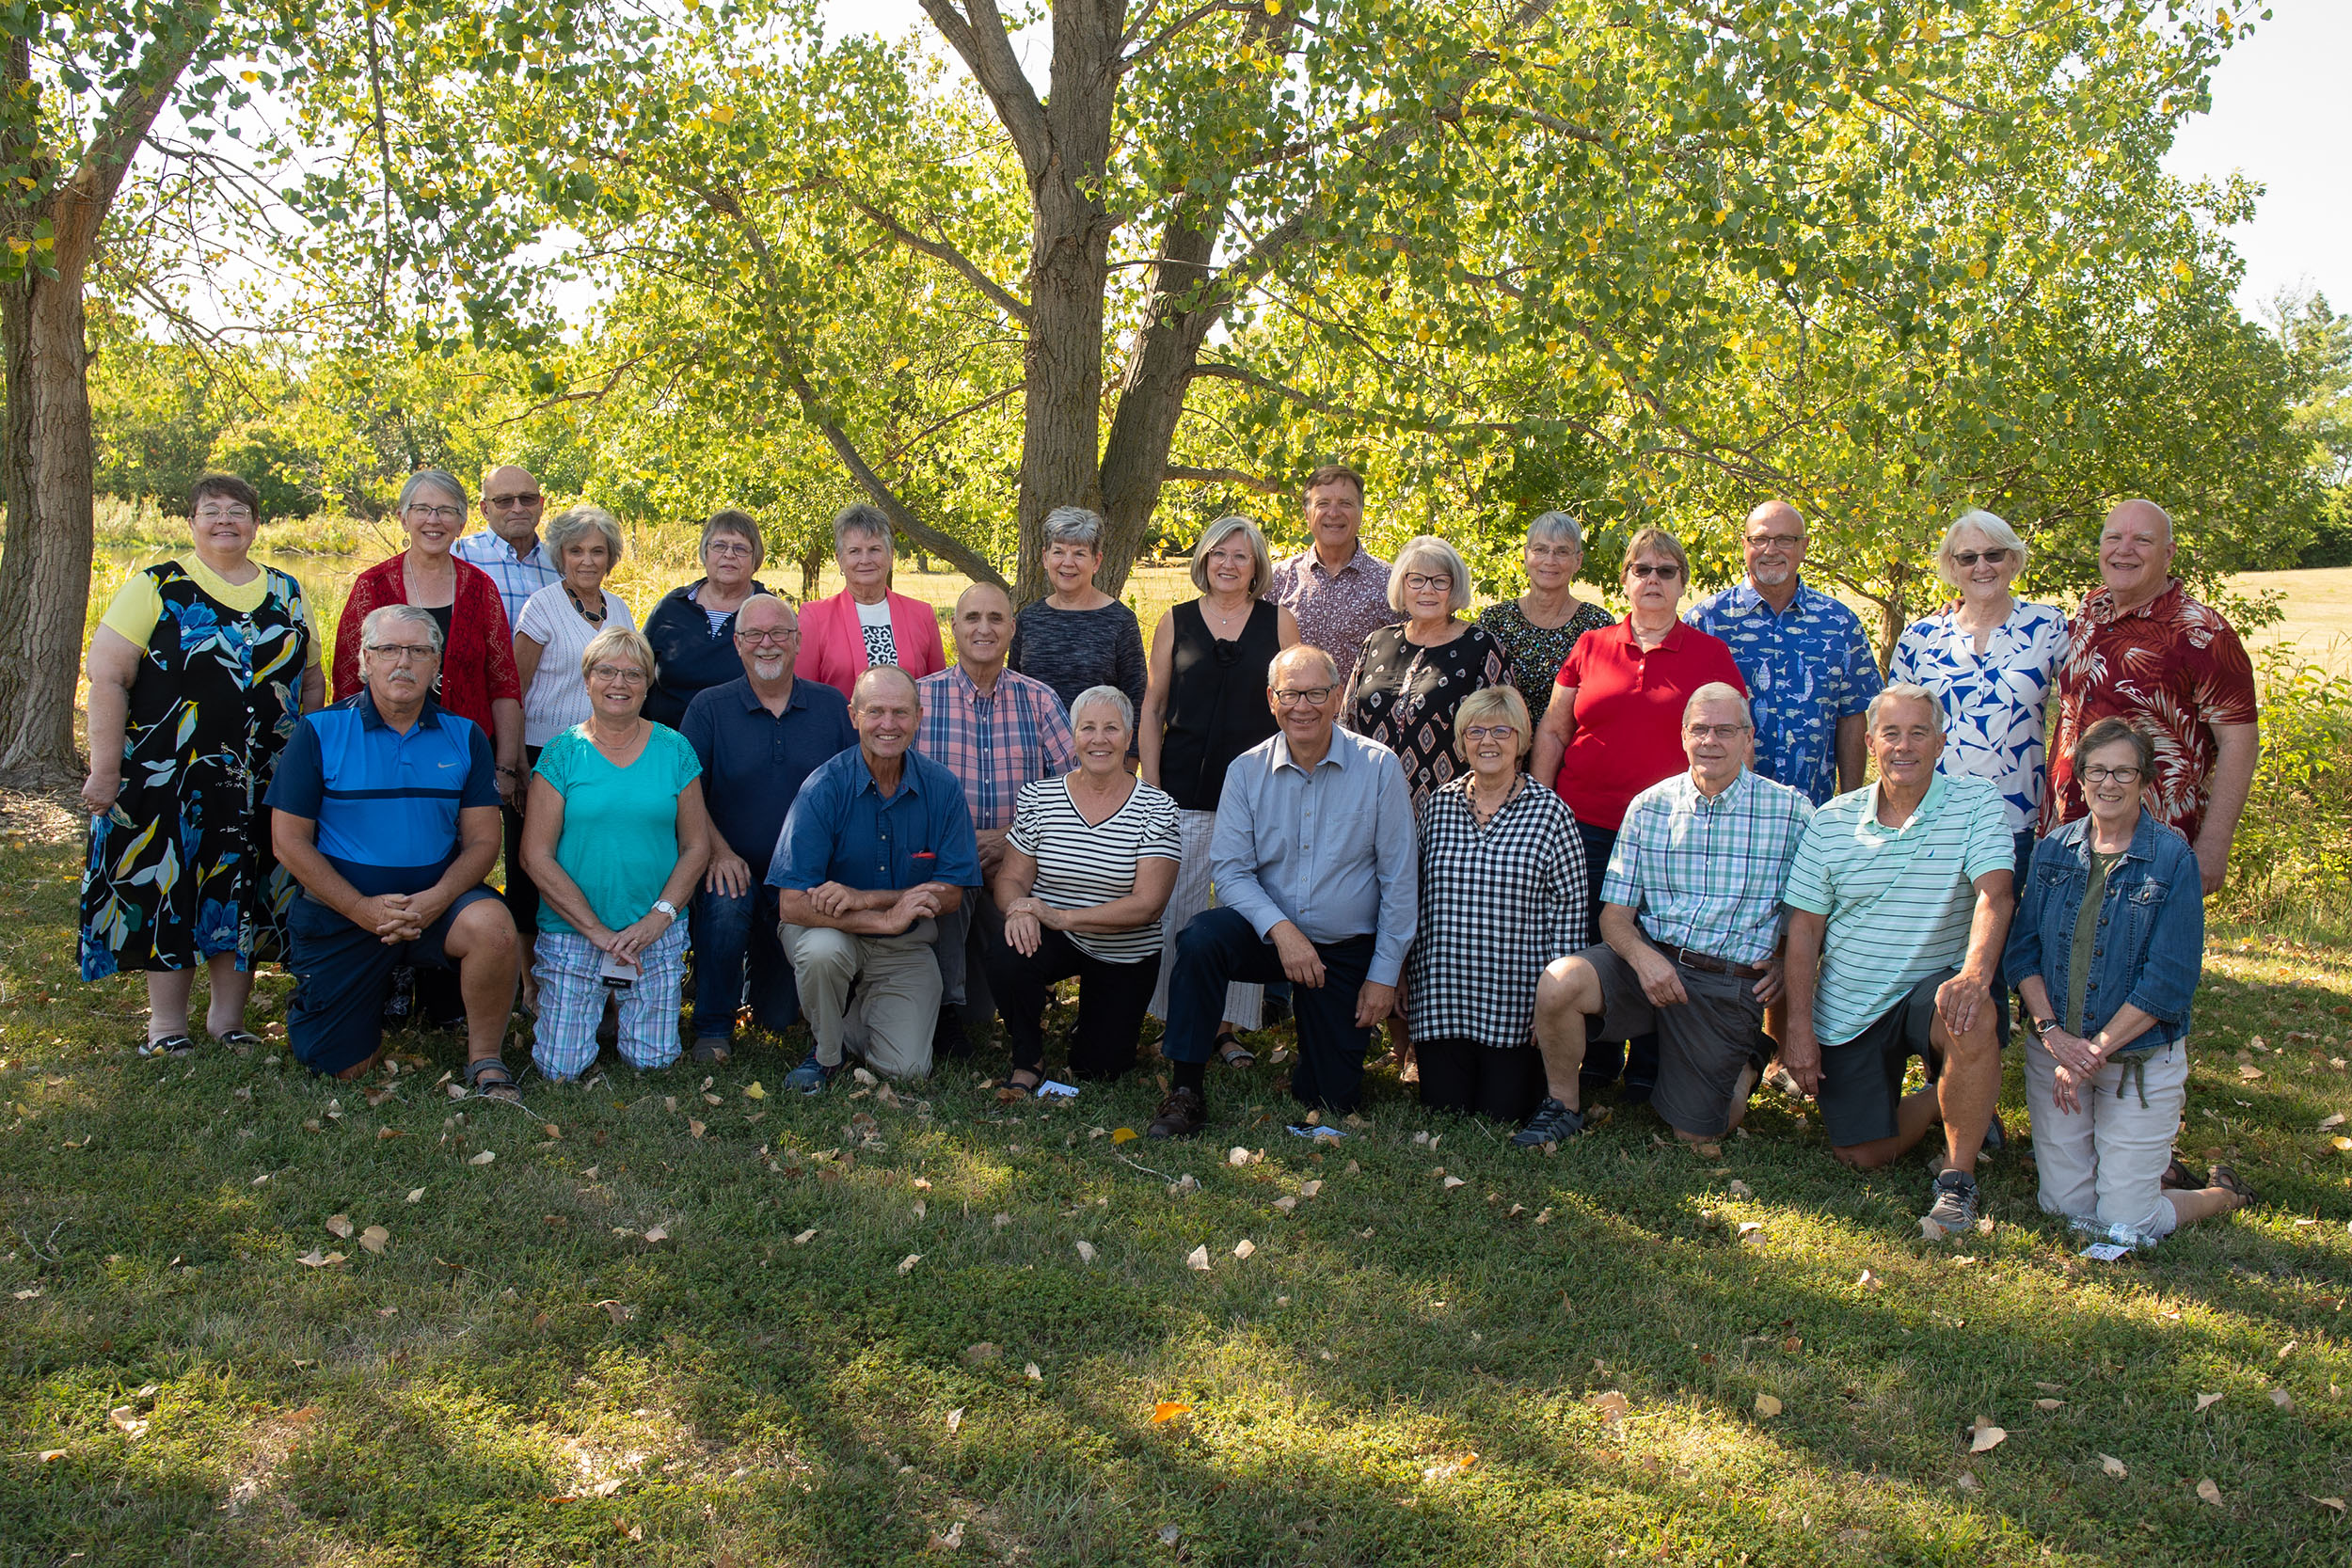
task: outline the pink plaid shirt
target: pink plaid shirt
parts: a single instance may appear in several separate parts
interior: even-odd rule
[[[1340,689],[1347,689],[1365,638],[1375,630],[1404,619],[1387,602],[1391,565],[1371,555],[1359,543],[1354,556],[1334,574],[1326,568],[1311,546],[1276,565],[1263,597],[1292,610],[1299,628],[1301,642],[1327,651],[1337,664]]]
[[[1006,669],[999,672],[992,693],[984,696],[959,662],[916,683],[923,710],[917,749],[950,770],[963,785],[975,831],[1008,830],[1013,821],[1019,789],[1030,782],[1067,773],[1076,767],[1074,737],[1066,713],[1054,690],[1042,682]]]

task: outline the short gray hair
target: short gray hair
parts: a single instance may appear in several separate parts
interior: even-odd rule
[[[398,495],[394,509],[395,513],[405,512],[418,489],[429,486],[438,488],[453,498],[462,513],[469,504],[467,491],[462,482],[453,475],[441,468],[416,469],[405,482]]]
[[[1552,510],[1540,515],[1530,523],[1526,534],[1527,543],[1548,542],[1564,543],[1580,550],[1583,547],[1582,529],[1578,519],[1565,511]]]
[[[1104,522],[1099,514],[1081,506],[1064,505],[1049,512],[1041,526],[1041,546],[1048,547],[1056,544],[1074,544],[1101,549]]]
[[[833,519],[832,530],[834,547],[837,552],[849,534],[855,533],[881,537],[886,544],[892,540],[894,530],[888,518],[880,508],[868,502],[854,502],[843,507]]]
[[[1406,613],[1403,598],[1405,576],[1417,564],[1434,560],[1442,563],[1451,582],[1447,602],[1449,613],[1467,609],[1472,596],[1467,565],[1456,549],[1438,536],[1424,534],[1409,540],[1398,552],[1391,570],[1387,594],[1389,608],[1401,614]]]
[[[1112,705],[1120,716],[1123,729],[1132,733],[1135,727],[1135,710],[1131,699],[1118,687],[1106,684],[1091,687],[1078,693],[1071,702],[1068,712],[1073,727],[1080,709],[1091,705]]]
[[[1283,660],[1296,654],[1310,655],[1321,660],[1334,686],[1340,683],[1340,673],[1336,659],[1330,652],[1312,644],[1301,642],[1279,651],[1269,662],[1267,675],[1267,684],[1270,689],[1278,685],[1277,671]]]
[[[580,503],[564,510],[545,526],[545,541],[548,553],[553,557],[559,572],[564,551],[572,542],[583,540],[592,533],[601,536],[608,547],[608,568],[618,563],[624,552],[623,535],[617,518],[604,508],[589,503]]]
[[[1964,529],[1980,533],[1993,546],[2015,551],[2021,573],[2026,561],[2027,547],[2023,538],[2001,517],[1984,509],[1974,509],[1961,515],[1948,526],[1939,545],[1936,559],[1936,574],[1948,586],[1957,590],[1960,586],[1953,560],[1958,536]]]
[[[371,649],[383,645],[379,641],[379,629],[392,624],[407,624],[421,627],[437,657],[443,651],[444,640],[437,620],[424,608],[407,604],[392,604],[379,607],[367,614],[362,624],[361,647]]]
[[[1234,532],[1242,533],[1249,544],[1255,562],[1248,593],[1254,598],[1262,594],[1271,582],[1272,566],[1269,549],[1261,525],[1248,515],[1234,514],[1217,518],[1203,531],[1191,557],[1190,578],[1197,589],[1205,595],[1209,591],[1205,566],[1206,557]]]
[[[744,540],[750,546],[752,568],[755,572],[764,562],[765,544],[757,520],[747,513],[734,509],[723,509],[710,515],[703,527],[697,547],[697,561],[707,561],[709,545],[716,533],[730,533]]]
[[[1939,732],[1944,724],[1942,705],[1935,693],[1923,685],[1907,681],[1886,685],[1872,698],[1866,711],[1866,725],[1874,728],[1882,705],[1889,700],[1923,702],[1936,717]]]
[[[1687,726],[1692,713],[1703,704],[1710,702],[1731,702],[1739,706],[1742,721],[1750,730],[1754,728],[1753,713],[1748,698],[1736,688],[1725,682],[1707,682],[1694,690],[1687,701],[1683,712],[1683,721]]]

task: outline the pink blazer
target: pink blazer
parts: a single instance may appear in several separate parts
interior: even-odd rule
[[[848,697],[858,676],[870,667],[855,603],[847,591],[808,604],[800,610],[802,641],[794,673],[832,686]],[[943,644],[933,607],[923,601],[889,591],[886,595],[899,668],[917,679],[946,669]]]

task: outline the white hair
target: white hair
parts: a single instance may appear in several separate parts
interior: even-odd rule
[[[1956,551],[1958,535],[1964,530],[1981,534],[1993,546],[2015,551],[2021,573],[2026,559],[2027,547],[2023,538],[2001,517],[1984,509],[1974,509],[1961,515],[1949,525],[1939,545],[1936,559],[1936,574],[1948,586],[1957,590],[1960,585],[1952,558]]]
[[[1925,686],[1907,681],[1886,685],[1872,698],[1866,712],[1866,725],[1874,728],[1882,705],[1890,700],[1911,701],[1924,704],[1935,716],[1939,732],[1943,727],[1943,710],[1937,695]]]
[[[1692,712],[1706,703],[1725,702],[1736,705],[1740,712],[1743,724],[1753,729],[1753,716],[1749,699],[1736,688],[1724,682],[1716,681],[1704,684],[1692,692],[1683,711],[1683,721],[1687,724]]]
[[[426,609],[408,604],[383,605],[368,614],[362,622],[362,649],[373,649],[383,645],[379,640],[379,628],[394,624],[407,624],[421,628],[437,656],[443,652],[444,639],[437,621]]]
[[[1118,687],[1105,684],[1089,688],[1079,693],[1072,700],[1068,712],[1073,727],[1081,708],[1095,705],[1110,705],[1119,715],[1122,729],[1132,732],[1135,726],[1135,709],[1131,699]]]
[[[1431,562],[1441,563],[1451,584],[1447,601],[1449,612],[1456,612],[1468,607],[1472,596],[1468,569],[1461,556],[1449,543],[1434,535],[1423,534],[1408,541],[1399,551],[1391,571],[1387,594],[1388,607],[1400,614],[1407,613],[1404,602],[1404,580],[1408,571]]]

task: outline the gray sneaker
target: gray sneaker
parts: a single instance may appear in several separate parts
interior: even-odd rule
[[[1937,1227],[1947,1236],[1968,1230],[1975,1226],[1979,1213],[1979,1190],[1974,1178],[1966,1172],[1952,1170],[1938,1174],[1933,1184],[1934,1201],[1923,1222]]]
[[[1509,1140],[1514,1147],[1535,1148],[1548,1144],[1556,1144],[1584,1133],[1586,1127],[1581,1114],[1555,1099],[1548,1097],[1541,1101],[1537,1109],[1525,1127]]]

